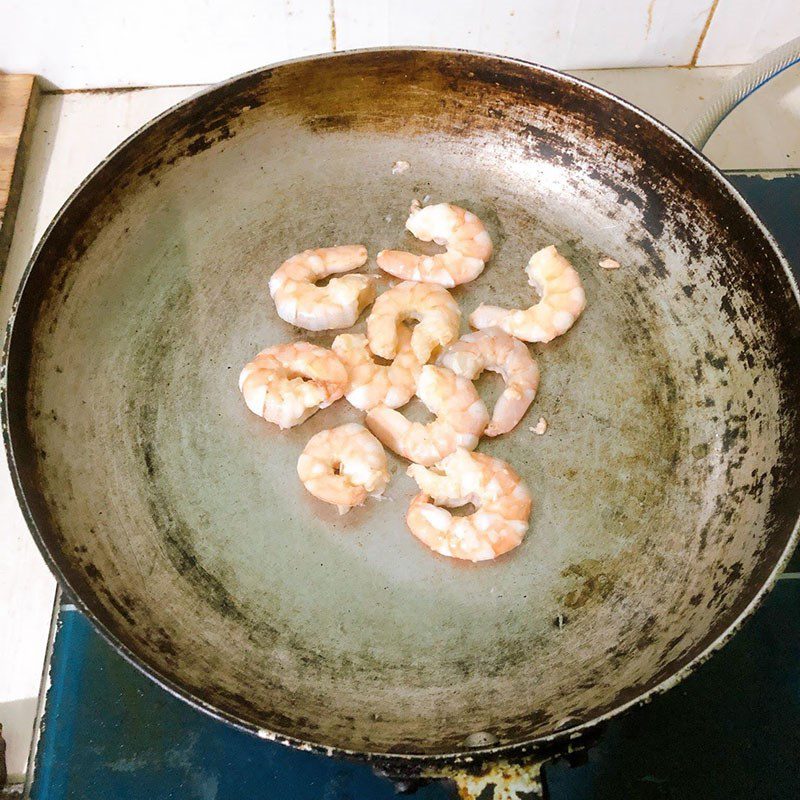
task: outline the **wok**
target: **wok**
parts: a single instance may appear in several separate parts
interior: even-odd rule
[[[720,173],[679,137],[634,107],[577,79],[512,59],[454,51],[378,49],[303,59],[243,75],[182,103],[144,127],[98,167],[67,202],[37,248],[17,298],[6,349],[2,424],[17,492],[34,537],[62,585],[117,650],[164,687],[204,711],[266,738],[326,753],[367,759],[394,775],[447,775],[561,751],[602,721],[676,683],[718,646],[755,607],[791,549],[800,501],[800,307],[787,265],[761,223]],[[570,333],[534,350],[542,371],[541,393],[515,433],[480,443],[480,450],[507,460],[524,476],[535,497],[531,528],[521,548],[495,562],[473,565],[433,555],[407,532],[403,515],[416,488],[396,458],[388,498],[342,516],[307,495],[294,475],[297,456],[312,433],[362,416],[342,401],[283,433],[248,412],[236,388],[239,369],[260,347],[301,336],[327,345],[333,335],[300,332],[278,319],[267,291],[268,276],[283,259],[305,247],[363,241],[372,256],[382,247],[421,247],[402,231],[409,202],[424,196],[467,206],[488,224],[496,253],[479,279],[452,292],[466,313],[483,301],[522,307],[531,302],[522,271],[531,251],[555,242],[577,267],[585,284],[589,307]],[[550,422],[545,437],[528,432],[540,414]],[[605,255],[623,265],[612,273],[596,267]],[[391,173],[397,159],[411,164],[403,174]],[[537,790],[533,772],[518,785]]]

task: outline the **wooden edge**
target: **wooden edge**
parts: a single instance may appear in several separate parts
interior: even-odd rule
[[[28,76],[6,76],[10,77],[29,77],[31,81],[27,105],[16,151],[13,157],[13,165],[5,209],[0,209],[0,281],[2,281],[9,252],[22,190],[23,180],[41,97],[41,91],[39,79],[35,74]]]

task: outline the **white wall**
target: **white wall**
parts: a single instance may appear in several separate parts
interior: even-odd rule
[[[722,63],[750,63],[769,51],[800,34],[800,0],[721,0],[714,14],[697,61],[699,66],[714,65]]]
[[[0,71],[39,73],[63,89],[209,83],[279,60],[307,54],[358,47],[409,44],[472,48],[517,56],[564,69],[616,67],[746,63],[800,32],[800,0],[719,0],[715,8],[712,0],[370,0],[68,0],[0,0]]]
[[[344,49],[382,44],[405,45],[415,44],[473,48],[525,58],[556,67],[572,69],[625,66],[659,66],[689,63],[711,6],[711,0],[609,0],[602,2],[591,0],[454,0],[436,4],[428,0],[372,0],[336,0],[337,45]],[[436,6],[434,12],[424,10]]]

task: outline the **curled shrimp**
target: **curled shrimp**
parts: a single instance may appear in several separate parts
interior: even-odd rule
[[[519,423],[535,397],[539,381],[539,369],[524,343],[495,327],[464,335],[439,356],[437,363],[450,369],[458,375],[474,380],[485,370],[495,371],[501,375],[507,386],[495,404],[491,422],[484,432],[488,436],[495,436],[509,432]]]
[[[535,253],[531,258],[526,268],[530,284],[536,289],[541,298],[539,302],[526,310],[515,310],[481,304],[470,316],[469,320],[472,327],[481,329],[497,326],[511,335],[528,342],[548,342],[567,331],[586,307],[586,298],[579,275],[566,258],[559,254],[555,246],[549,246]]]
[[[367,334],[371,351],[382,358],[391,359],[396,356],[399,348],[400,325],[406,318],[419,321],[412,331],[411,348],[420,363],[425,364],[437,348],[446,346],[458,338],[461,313],[457,304],[447,290],[437,285],[405,281],[379,295],[367,319]]]
[[[353,406],[361,410],[368,410],[382,404],[390,408],[397,408],[407,403],[414,395],[421,365],[411,348],[411,332],[404,326],[400,327],[398,353],[390,365],[377,364],[369,348],[367,337],[360,334],[341,334],[333,341],[332,348],[347,369],[349,381],[345,397]]]
[[[410,421],[399,412],[384,406],[378,406],[367,413],[366,426],[386,445],[400,455],[412,461],[426,465],[434,464],[458,448],[474,449],[489,420],[488,413],[472,382],[442,367],[427,365],[422,367],[415,394],[437,418],[428,424]]]
[[[458,449],[430,469],[418,464],[410,465],[407,472],[417,483],[421,491],[411,502],[406,519],[412,534],[434,551],[446,556],[473,561],[491,560],[517,547],[522,541],[528,528],[532,501],[528,490],[518,474],[504,461],[482,454]],[[477,510],[469,516],[454,516],[443,506],[458,507],[471,502]]]
[[[326,330],[352,326],[363,309],[374,299],[376,291],[374,276],[360,274],[331,279],[326,286],[316,286],[315,282],[330,275],[349,271],[363,265],[367,260],[367,249],[361,245],[348,245],[307,250],[293,256],[283,263],[270,278],[269,288],[280,318],[293,325],[313,331]]]
[[[265,349],[243,368],[239,378],[239,388],[248,407],[252,412],[283,429],[300,424],[319,409],[327,407],[343,396],[347,386],[347,371],[335,354],[326,349],[307,342],[295,342],[275,346]]]
[[[492,243],[489,235],[480,219],[469,211],[455,205],[441,203],[420,208],[414,205],[405,226],[416,238],[427,242],[432,241],[447,248],[445,253],[432,256],[416,255],[406,251],[385,250],[378,253],[377,262],[381,269],[401,279],[434,283],[449,288],[471,281],[480,275],[492,253]]]
[[[351,508],[362,504],[368,495],[380,496],[389,481],[386,454],[380,442],[359,423],[347,423],[332,429],[320,431],[309,440],[298,460],[297,467],[298,476],[308,491],[320,500],[337,506],[340,514],[344,514]]]

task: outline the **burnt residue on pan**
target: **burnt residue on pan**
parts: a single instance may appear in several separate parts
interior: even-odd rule
[[[104,163],[69,202],[37,251],[13,321],[4,392],[5,431],[30,524],[49,561],[87,612],[139,666],[196,704],[250,729],[315,746],[390,754],[383,764],[459,751],[468,735],[480,730],[494,743],[471,753],[532,749],[642,697],[707,651],[751,603],[786,548],[797,515],[800,480],[800,311],[779,255],[728,186],[687,147],[638,112],[574,80],[518,62],[457,52],[377,51],[306,60],[252,73],[189,100],[148,126]],[[275,316],[267,289],[268,275],[285,257],[308,246],[362,241],[373,256],[382,246],[415,246],[402,230],[410,201],[424,195],[468,205],[486,221],[497,249],[481,278],[453,292],[466,314],[485,299],[517,306],[532,300],[521,271],[532,250],[555,242],[575,264],[587,285],[588,309],[572,332],[534,351],[542,369],[541,393],[516,433],[481,443],[481,450],[510,460],[529,482],[536,505],[524,546],[494,563],[474,566],[433,556],[406,532],[402,516],[415,487],[396,458],[388,499],[340,516],[309,498],[294,477],[296,456],[313,433],[359,415],[341,403],[282,433],[247,412],[235,388],[239,369],[259,348],[302,334]],[[544,437],[527,431],[541,414],[549,421]],[[623,266],[609,273],[596,265],[605,256]],[[411,165],[403,175],[390,170],[399,158]]]

